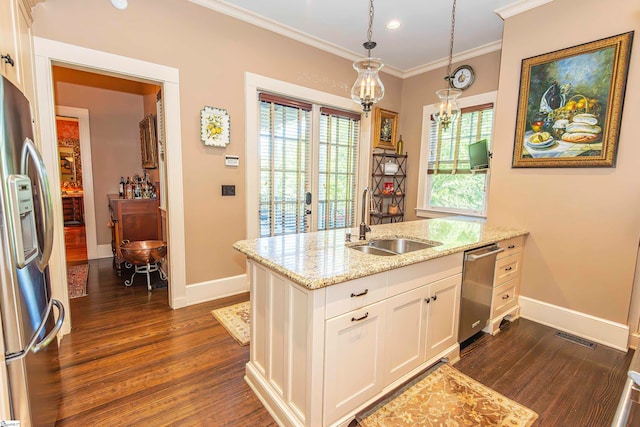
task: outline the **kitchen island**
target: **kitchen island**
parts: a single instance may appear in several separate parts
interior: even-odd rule
[[[251,349],[245,379],[279,424],[289,426],[347,426],[356,413],[443,357],[455,361],[459,356],[457,337],[463,257],[463,251],[498,242],[504,244],[505,273],[501,287],[509,286],[509,303],[501,306],[499,315],[517,315],[517,277],[525,230],[489,226],[478,220],[455,218],[416,221],[373,226],[365,241],[357,241],[357,230],[337,230],[239,241],[233,247],[246,255],[251,295]],[[375,256],[350,248],[376,239],[400,237],[439,245],[429,248],[394,256]],[[345,240],[346,231],[351,231],[354,237],[352,243]]]

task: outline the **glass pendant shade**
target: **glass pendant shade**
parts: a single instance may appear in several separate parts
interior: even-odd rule
[[[120,10],[122,10],[126,9],[128,5],[128,1],[126,0],[111,0],[112,5],[116,8]]]
[[[351,95],[352,99],[363,107],[363,111],[367,113],[371,111],[371,106],[382,99],[384,95],[384,86],[380,80],[378,72],[384,65],[379,58],[363,58],[353,62],[353,67],[358,73],[357,78],[351,90]]]
[[[460,114],[460,108],[458,104],[457,99],[462,93],[461,89],[449,88],[437,90],[436,94],[440,100],[440,103],[437,110],[433,114],[435,121],[441,124],[443,130],[446,130],[450,124],[458,118]]]

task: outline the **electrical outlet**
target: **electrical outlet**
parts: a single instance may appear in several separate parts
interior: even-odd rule
[[[235,196],[235,185],[222,185],[222,196]]]

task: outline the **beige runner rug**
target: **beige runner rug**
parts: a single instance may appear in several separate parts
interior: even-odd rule
[[[249,344],[250,338],[250,301],[243,302],[211,311],[211,313],[239,344],[243,346]]]
[[[539,417],[535,412],[511,400],[463,374],[448,364],[443,364],[423,378],[414,381],[366,412],[356,417],[361,427],[389,427],[412,426],[418,427],[463,426],[482,426],[529,427]]]

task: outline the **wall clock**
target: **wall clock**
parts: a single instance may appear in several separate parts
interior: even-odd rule
[[[450,85],[454,88],[463,90],[471,86],[474,81],[475,77],[474,71],[472,67],[468,65],[462,65],[454,71],[450,80]]]

